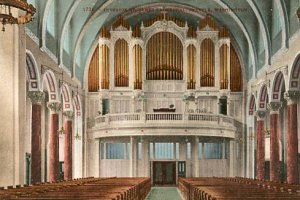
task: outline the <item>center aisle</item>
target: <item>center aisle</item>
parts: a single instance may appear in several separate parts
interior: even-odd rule
[[[180,196],[179,192],[176,187],[152,187],[150,192],[146,199],[147,200],[182,200],[182,198]]]

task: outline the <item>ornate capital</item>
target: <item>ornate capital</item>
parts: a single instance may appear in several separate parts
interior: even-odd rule
[[[256,115],[258,119],[256,120],[263,120],[265,117],[266,116],[266,112],[262,110],[259,110],[255,112],[255,116]]]
[[[62,107],[62,104],[59,102],[49,102],[47,106],[48,106],[48,108],[52,111],[50,112],[57,113],[60,111],[61,111]]]
[[[267,104],[267,107],[270,111],[275,112],[279,111],[279,109],[280,109],[282,104],[280,103],[282,102],[271,102]]]
[[[72,111],[64,111],[63,114],[67,119],[68,120],[72,120],[74,116],[74,112]]]
[[[288,105],[292,104],[296,104],[298,102],[296,102],[297,100],[300,96],[300,92],[298,91],[288,91],[284,93],[284,97],[287,101]]]
[[[27,95],[31,100],[32,104],[40,104],[44,101],[45,97],[44,92],[38,91],[29,91]]]

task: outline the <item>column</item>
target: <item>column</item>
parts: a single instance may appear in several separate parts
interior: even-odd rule
[[[256,112],[257,118],[256,130],[257,138],[257,144],[256,167],[257,169],[256,178],[260,180],[264,180],[264,170],[265,164],[265,134],[264,125],[265,111],[258,111]]]
[[[299,180],[298,179],[298,150],[297,123],[298,123],[297,116],[297,104],[296,100],[299,95],[299,93],[293,92],[286,92],[285,95],[286,100],[287,98],[288,108],[288,117],[287,121],[288,125],[287,140],[287,182],[291,184],[298,184]]]
[[[130,137],[130,165],[129,170],[130,168],[130,174],[129,172],[130,177],[134,177],[136,173],[135,174],[136,168],[135,170],[136,166],[136,139],[134,137]]]
[[[229,142],[230,148],[229,163],[229,176],[231,177],[235,176],[235,161],[234,163],[235,157],[235,141],[231,139]]]
[[[191,155],[193,162],[193,177],[198,177],[199,175],[199,161],[198,157],[199,151],[198,152],[199,146],[198,148],[199,142],[199,138],[195,136],[192,141],[192,155]]]
[[[72,111],[66,111],[62,113],[65,117],[65,122],[64,127],[65,131],[64,146],[64,178],[65,180],[69,180],[72,179],[72,140],[73,142],[72,135],[72,121],[74,114],[74,112]]]
[[[61,109],[61,103],[57,102],[52,102],[48,103],[48,105],[49,110],[50,108],[50,112],[49,139],[49,181],[52,182],[57,181],[59,177],[59,139],[58,135],[59,125],[59,118],[58,113]]]
[[[41,104],[44,100],[44,93],[39,91],[30,91],[32,92],[28,92],[28,97],[31,99],[32,103],[32,112],[31,133],[31,182],[32,184],[36,183],[41,182],[41,156],[42,158],[41,146]]]
[[[144,176],[146,177],[150,177],[150,165],[149,150],[149,141],[146,139],[145,138],[142,144],[143,151],[141,152],[143,152],[142,157],[144,165]]]
[[[279,111],[281,104],[280,102],[271,102],[267,105],[270,110],[270,180],[273,181],[280,181],[280,155],[279,142],[280,138],[279,115]]]

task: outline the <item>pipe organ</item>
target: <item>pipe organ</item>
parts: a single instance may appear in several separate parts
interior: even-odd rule
[[[153,80],[170,81],[183,81],[186,90],[216,89],[227,90],[234,92],[238,92],[242,90],[242,73],[240,60],[234,46],[231,44],[228,30],[224,27],[220,27],[209,17],[202,19],[197,27],[189,26],[187,23],[164,14],[135,26],[132,30],[128,22],[122,18],[118,18],[109,31],[105,26],[101,29],[99,37],[99,47],[97,47],[90,62],[88,74],[88,87],[90,92],[94,92],[100,90],[114,90],[114,88],[125,88],[135,90],[143,90],[146,83]]]

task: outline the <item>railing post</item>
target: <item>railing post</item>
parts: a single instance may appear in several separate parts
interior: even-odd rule
[[[219,124],[223,124],[223,116],[219,116]]]
[[[140,119],[142,122],[146,122],[146,114],[147,113],[143,112],[141,113],[140,114]]]
[[[183,115],[183,119],[184,121],[188,121],[188,113],[185,112]]]
[[[105,123],[108,124],[109,124],[109,116],[105,116]]]

